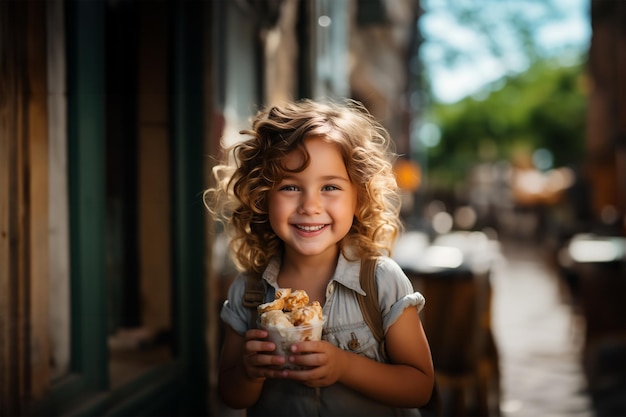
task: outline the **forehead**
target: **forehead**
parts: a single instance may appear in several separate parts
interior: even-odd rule
[[[304,149],[296,149],[287,154],[283,162],[285,168],[289,170],[300,169],[305,162],[308,165],[314,164],[319,165],[329,164],[329,169],[331,165],[336,166],[339,162],[345,169],[345,163],[340,145],[334,142],[328,140],[323,136],[311,136],[303,140],[303,145]]]

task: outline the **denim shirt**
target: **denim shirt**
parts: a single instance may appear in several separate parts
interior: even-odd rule
[[[267,378],[258,402],[248,410],[247,416],[420,416],[418,409],[393,408],[379,403],[339,383],[324,388],[310,388],[296,381]],[[326,287],[326,301],[323,307],[325,321],[322,338],[342,349],[363,355],[374,360],[383,362],[377,343],[361,313],[356,293],[365,294],[359,283],[360,261],[349,261],[340,254],[335,274]],[[380,257],[376,267],[376,278],[384,332],[397,320],[406,308],[413,307],[419,312],[424,306],[424,296],[414,291],[411,283],[397,263],[389,257]],[[245,274],[240,274],[230,287],[227,300],[222,307],[221,319],[242,337],[249,328],[250,310],[242,305],[245,288]],[[280,266],[280,259],[273,259],[264,272],[263,277],[266,288],[265,302],[272,301],[278,285],[277,278]],[[354,339],[359,341],[350,343]]]

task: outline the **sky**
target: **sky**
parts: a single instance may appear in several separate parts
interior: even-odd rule
[[[421,0],[425,13],[420,20],[420,28],[425,39],[420,52],[425,69],[431,81],[433,93],[438,101],[451,103],[478,92],[487,84],[502,78],[506,74],[522,72],[528,65],[525,55],[521,52],[509,25],[502,23],[507,21],[501,17],[507,14],[514,14],[531,23],[533,36],[540,48],[540,53],[545,56],[560,57],[564,65],[571,63],[588,49],[591,33],[589,14],[590,0],[550,0],[554,5],[554,11],[546,18],[545,0]],[[505,51],[501,56],[496,56],[489,51],[484,33],[458,24],[449,10],[451,1],[480,12],[481,19],[491,25],[490,31]],[[443,45],[450,45],[463,52],[464,57],[451,67],[444,62],[446,49]]]

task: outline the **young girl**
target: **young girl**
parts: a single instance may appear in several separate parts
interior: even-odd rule
[[[348,416],[419,415],[418,408],[429,400],[433,386],[434,374],[430,350],[418,313],[425,303],[422,295],[413,291],[411,283],[398,265],[388,257],[399,228],[399,201],[389,153],[390,140],[387,133],[359,102],[349,101],[342,105],[305,100],[260,112],[254,119],[251,130],[241,131],[251,137],[230,149],[234,164],[217,166],[214,170],[217,186],[205,192],[205,202],[210,212],[224,222],[231,238],[230,245],[235,262],[242,272],[232,284],[221,313],[226,330],[219,370],[218,389],[222,400],[232,408],[247,408],[247,416]],[[277,288],[305,290],[311,299],[322,304],[325,321],[322,340],[295,343],[288,358],[271,354],[277,347],[267,339],[267,331],[250,327],[250,310],[243,305],[247,276],[262,276],[266,302],[272,302]],[[359,283],[360,259],[377,256],[376,279],[385,336],[385,358],[362,315],[356,295],[363,292]],[[284,369],[285,361],[298,366]]]

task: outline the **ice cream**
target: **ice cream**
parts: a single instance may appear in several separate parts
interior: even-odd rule
[[[260,326],[268,332],[268,339],[276,344],[275,354],[285,356],[289,355],[290,347],[294,342],[313,340],[321,340],[323,321],[322,307],[318,301],[309,302],[308,294],[302,290],[293,291],[282,288],[276,291],[275,300],[258,306],[259,320]],[[286,367],[292,367],[288,363]]]

